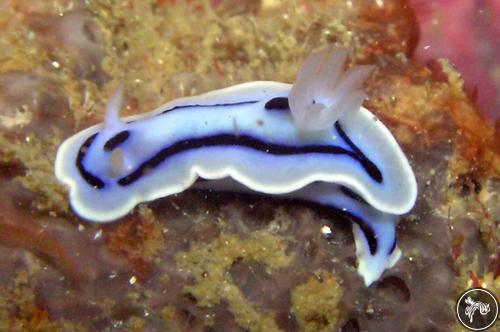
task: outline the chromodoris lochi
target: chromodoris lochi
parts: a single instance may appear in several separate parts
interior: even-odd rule
[[[83,218],[97,222],[109,222],[124,216],[139,203],[182,192],[193,186],[199,189],[255,193],[305,200],[334,210],[352,220],[358,259],[358,271],[367,286],[378,279],[385,269],[391,267],[402,254],[396,244],[395,226],[399,215],[406,213],[414,206],[417,193],[416,180],[407,159],[389,130],[369,111],[361,105],[365,97],[361,85],[372,70],[371,66],[354,66],[345,71],[346,50],[326,51],[314,53],[306,59],[293,85],[266,81],[250,82],[196,96],[174,100],[148,113],[120,119],[118,114],[121,104],[123,89],[117,89],[108,102],[104,122],[79,132],[65,141],[58,150],[55,165],[55,175],[70,188],[70,201],[75,212]]]

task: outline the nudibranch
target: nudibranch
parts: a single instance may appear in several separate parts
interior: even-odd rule
[[[192,186],[202,190],[225,190],[263,194],[299,199],[326,207],[352,220],[358,263],[358,272],[368,286],[398,260],[401,254],[396,244],[395,228],[398,216],[409,211],[415,203],[417,192],[416,180],[408,161],[388,129],[361,104],[365,96],[362,90],[362,83],[372,70],[371,66],[356,65],[345,71],[346,50],[316,52],[306,59],[293,85],[266,81],[256,81],[172,101],[148,113],[120,119],[118,113],[121,106],[123,88],[117,89],[107,102],[104,122],[82,131],[67,139],[58,149],[55,164],[55,176],[69,187],[70,202],[75,212],[83,218],[97,222],[109,222],[124,216],[139,203],[182,192]]]

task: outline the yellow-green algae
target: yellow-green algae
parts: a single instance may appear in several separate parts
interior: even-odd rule
[[[24,175],[16,177],[16,180],[24,186],[28,190],[37,194],[32,201],[33,208],[40,210],[45,210],[53,212],[68,212],[68,207],[67,192],[64,187],[58,185],[54,176],[52,175],[55,152],[61,140],[60,134],[56,131],[53,136],[39,138],[34,136],[26,136],[24,141],[9,142],[0,132],[0,162],[9,162],[16,161],[22,163],[26,170]]]
[[[38,307],[35,302],[35,296],[32,285],[30,283],[30,276],[26,270],[19,270],[16,274],[13,287],[8,287],[0,288],[0,331],[37,332],[83,332],[87,330],[79,324],[61,319],[57,320],[51,320],[46,311]]]
[[[274,314],[270,309],[260,313],[244,296],[234,283],[228,270],[237,260],[254,261],[265,265],[267,274],[274,270],[288,266],[293,259],[293,255],[285,253],[290,240],[286,237],[271,234],[264,230],[260,230],[251,233],[245,240],[236,235],[224,233],[208,244],[194,243],[189,251],[179,253],[176,258],[178,267],[187,271],[193,278],[195,284],[185,287],[185,291],[193,295],[197,300],[200,306],[210,307],[219,304],[223,300],[227,301],[229,309],[234,316],[237,323],[242,327],[251,331],[280,331],[274,320]]]
[[[87,115],[87,112],[91,105],[102,106],[106,98],[101,94],[95,83],[90,80],[81,79],[77,74],[76,69],[79,65],[75,58],[69,54],[67,50],[59,45],[59,41],[45,32],[47,22],[39,24],[37,20],[53,21],[64,14],[65,10],[71,10],[74,6],[71,1],[59,0],[53,1],[46,1],[30,2],[29,5],[20,3],[12,4],[7,0],[0,17],[0,27],[2,27],[2,38],[0,38],[0,74],[9,73],[25,73],[34,74],[45,81],[50,82],[64,93],[67,99],[69,106],[77,120]],[[37,13],[31,19],[30,11]],[[54,61],[58,63],[57,67],[53,66]]]
[[[130,332],[142,332],[144,328],[145,323],[144,319],[137,317],[130,317],[125,323],[125,331]]]
[[[341,317],[340,302],[342,295],[341,288],[336,277],[329,272],[324,270],[319,270],[304,283],[294,288],[291,293],[292,306],[292,310],[302,331],[310,332],[331,331],[335,330]]]
[[[175,307],[171,306],[164,306],[159,312],[159,314],[163,322],[166,327],[170,328],[169,331],[181,331],[180,327],[176,325],[176,311]]]
[[[327,16],[313,5],[306,11],[302,2],[290,1],[276,9],[264,10],[258,15],[253,14],[228,16],[222,12],[214,11],[207,0],[196,3],[155,6],[148,2],[135,1],[131,2],[100,0],[89,2],[89,7],[104,32],[104,47],[106,54],[102,68],[112,77],[125,80],[128,88],[139,99],[139,105],[147,110],[175,97],[197,93],[246,81],[263,80],[292,81],[301,62],[314,45],[324,44],[333,34],[341,43],[347,43],[349,35],[340,21],[340,16]],[[316,43],[303,43],[307,38],[315,38]],[[280,12],[283,19],[276,20],[276,11]]]

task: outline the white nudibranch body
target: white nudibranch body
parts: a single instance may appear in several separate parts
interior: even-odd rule
[[[360,86],[372,68],[355,66],[345,73],[343,68],[347,53],[343,50],[334,52],[324,51],[313,54],[305,62],[294,85],[275,82],[260,81],[242,84],[196,96],[174,100],[148,113],[120,119],[118,114],[121,104],[122,87],[115,92],[107,104],[104,124],[98,124],[72,136],[60,146],[56,156],[55,171],[56,177],[69,187],[71,206],[83,218],[97,222],[109,222],[124,216],[139,203],[182,192],[192,186],[204,190],[226,190],[293,198],[321,205],[353,221],[359,272],[367,286],[378,279],[385,269],[391,267],[402,254],[396,245],[395,228],[398,215],[408,212],[414,205],[417,192],[416,180],[408,161],[388,129],[371,113],[361,106],[364,96]]]

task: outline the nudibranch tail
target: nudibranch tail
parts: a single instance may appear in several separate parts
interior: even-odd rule
[[[347,188],[333,184],[315,182],[308,185],[296,191],[276,196],[291,198],[311,203],[351,220],[356,249],[356,254],[358,258],[358,272],[361,276],[366,286],[368,286],[378,279],[386,269],[392,267],[401,256],[401,251],[396,245],[396,236],[395,227],[397,220],[397,216],[379,211],[370,206],[360,197]],[[219,180],[203,181],[195,183],[194,188],[201,190],[214,190],[220,192],[231,192],[259,194],[229,178]]]
[[[316,131],[331,128],[336,121],[343,117],[345,113],[358,111],[366,95],[361,89],[363,82],[375,67],[368,65],[356,65],[344,72],[344,67],[348,51],[344,49],[334,51],[324,50],[312,54],[305,61],[289,94],[291,112],[299,128],[308,131]]]

